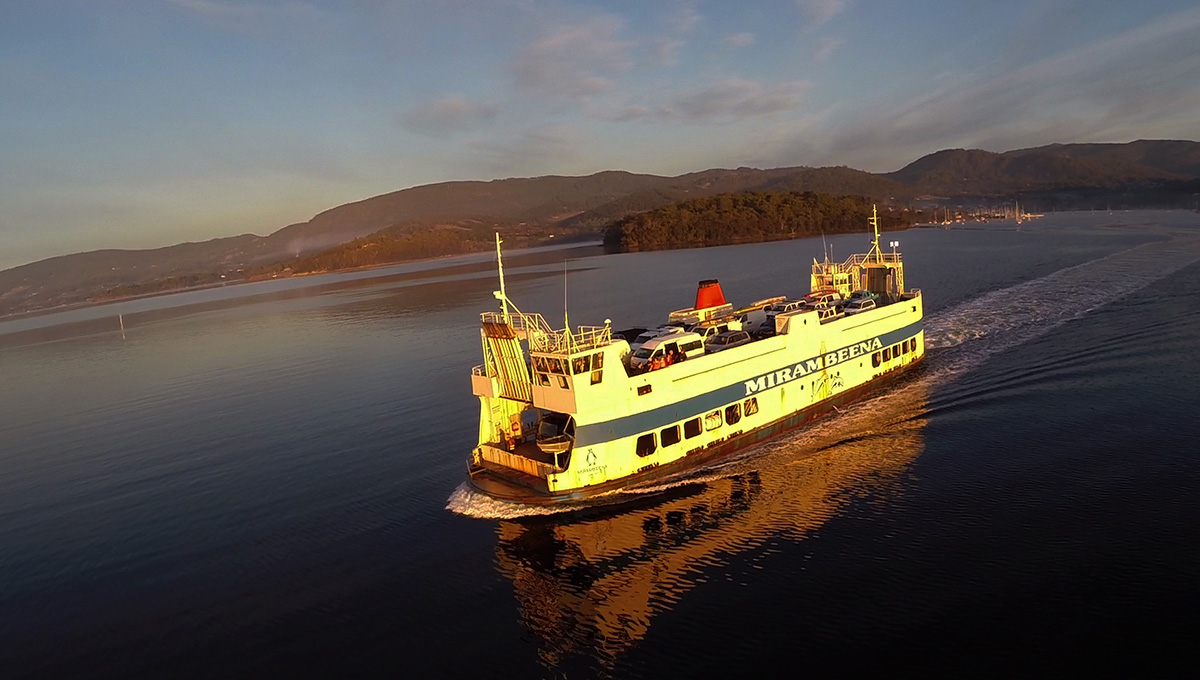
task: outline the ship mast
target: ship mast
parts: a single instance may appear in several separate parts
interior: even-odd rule
[[[877,213],[877,208],[873,203],[872,210],[872,216],[869,221],[872,226],[874,231],[874,235],[871,249],[868,254],[866,260],[870,261],[873,255],[876,262],[883,262],[882,253],[880,247],[880,242],[879,225]]]
[[[496,296],[500,299],[502,313],[506,323],[508,320],[508,300],[506,295],[503,268],[501,254],[501,239],[499,233],[496,231],[496,246],[497,260],[500,288]]]

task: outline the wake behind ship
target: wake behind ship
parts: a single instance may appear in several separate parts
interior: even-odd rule
[[[671,312],[663,327],[613,332],[610,324],[554,330],[540,314],[521,313],[506,296],[497,235],[500,312],[482,313],[483,363],[472,370],[472,386],[481,403],[479,438],[468,464],[471,486],[501,500],[539,504],[578,501],[597,494],[638,485],[707,464],[807,422],[884,386],[924,357],[923,302],[919,289],[905,289],[902,256],[880,250],[877,214],[872,216],[874,239],[870,251],[839,262],[813,260],[810,293],[801,298],[773,297],[739,309],[726,302],[717,281],[701,281],[694,307]]]

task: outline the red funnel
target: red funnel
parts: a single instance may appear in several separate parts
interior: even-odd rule
[[[699,310],[722,305],[726,303],[722,290],[718,281],[714,279],[700,281],[697,292],[696,301],[694,309]]]

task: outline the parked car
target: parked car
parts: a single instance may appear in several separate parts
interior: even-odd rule
[[[851,315],[877,308],[876,301],[870,298],[853,299],[846,304],[845,309],[845,314]]]
[[[849,301],[852,301],[862,299],[869,299],[878,302],[879,296],[876,294],[866,290],[860,289],[852,292],[849,297]]]
[[[823,290],[821,291],[815,291],[805,296],[804,302],[806,307],[811,309],[815,309],[822,306],[827,306],[831,307],[839,305],[843,302],[841,296],[838,292],[830,290]]]
[[[752,341],[752,337],[745,331],[738,330],[721,333],[709,339],[705,344],[705,351],[708,353],[713,353],[748,343]]]

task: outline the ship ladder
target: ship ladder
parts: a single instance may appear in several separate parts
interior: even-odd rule
[[[532,377],[521,346],[514,328],[510,324],[485,322],[482,329],[485,359],[485,366],[488,377],[498,378],[501,397],[532,403]]]

